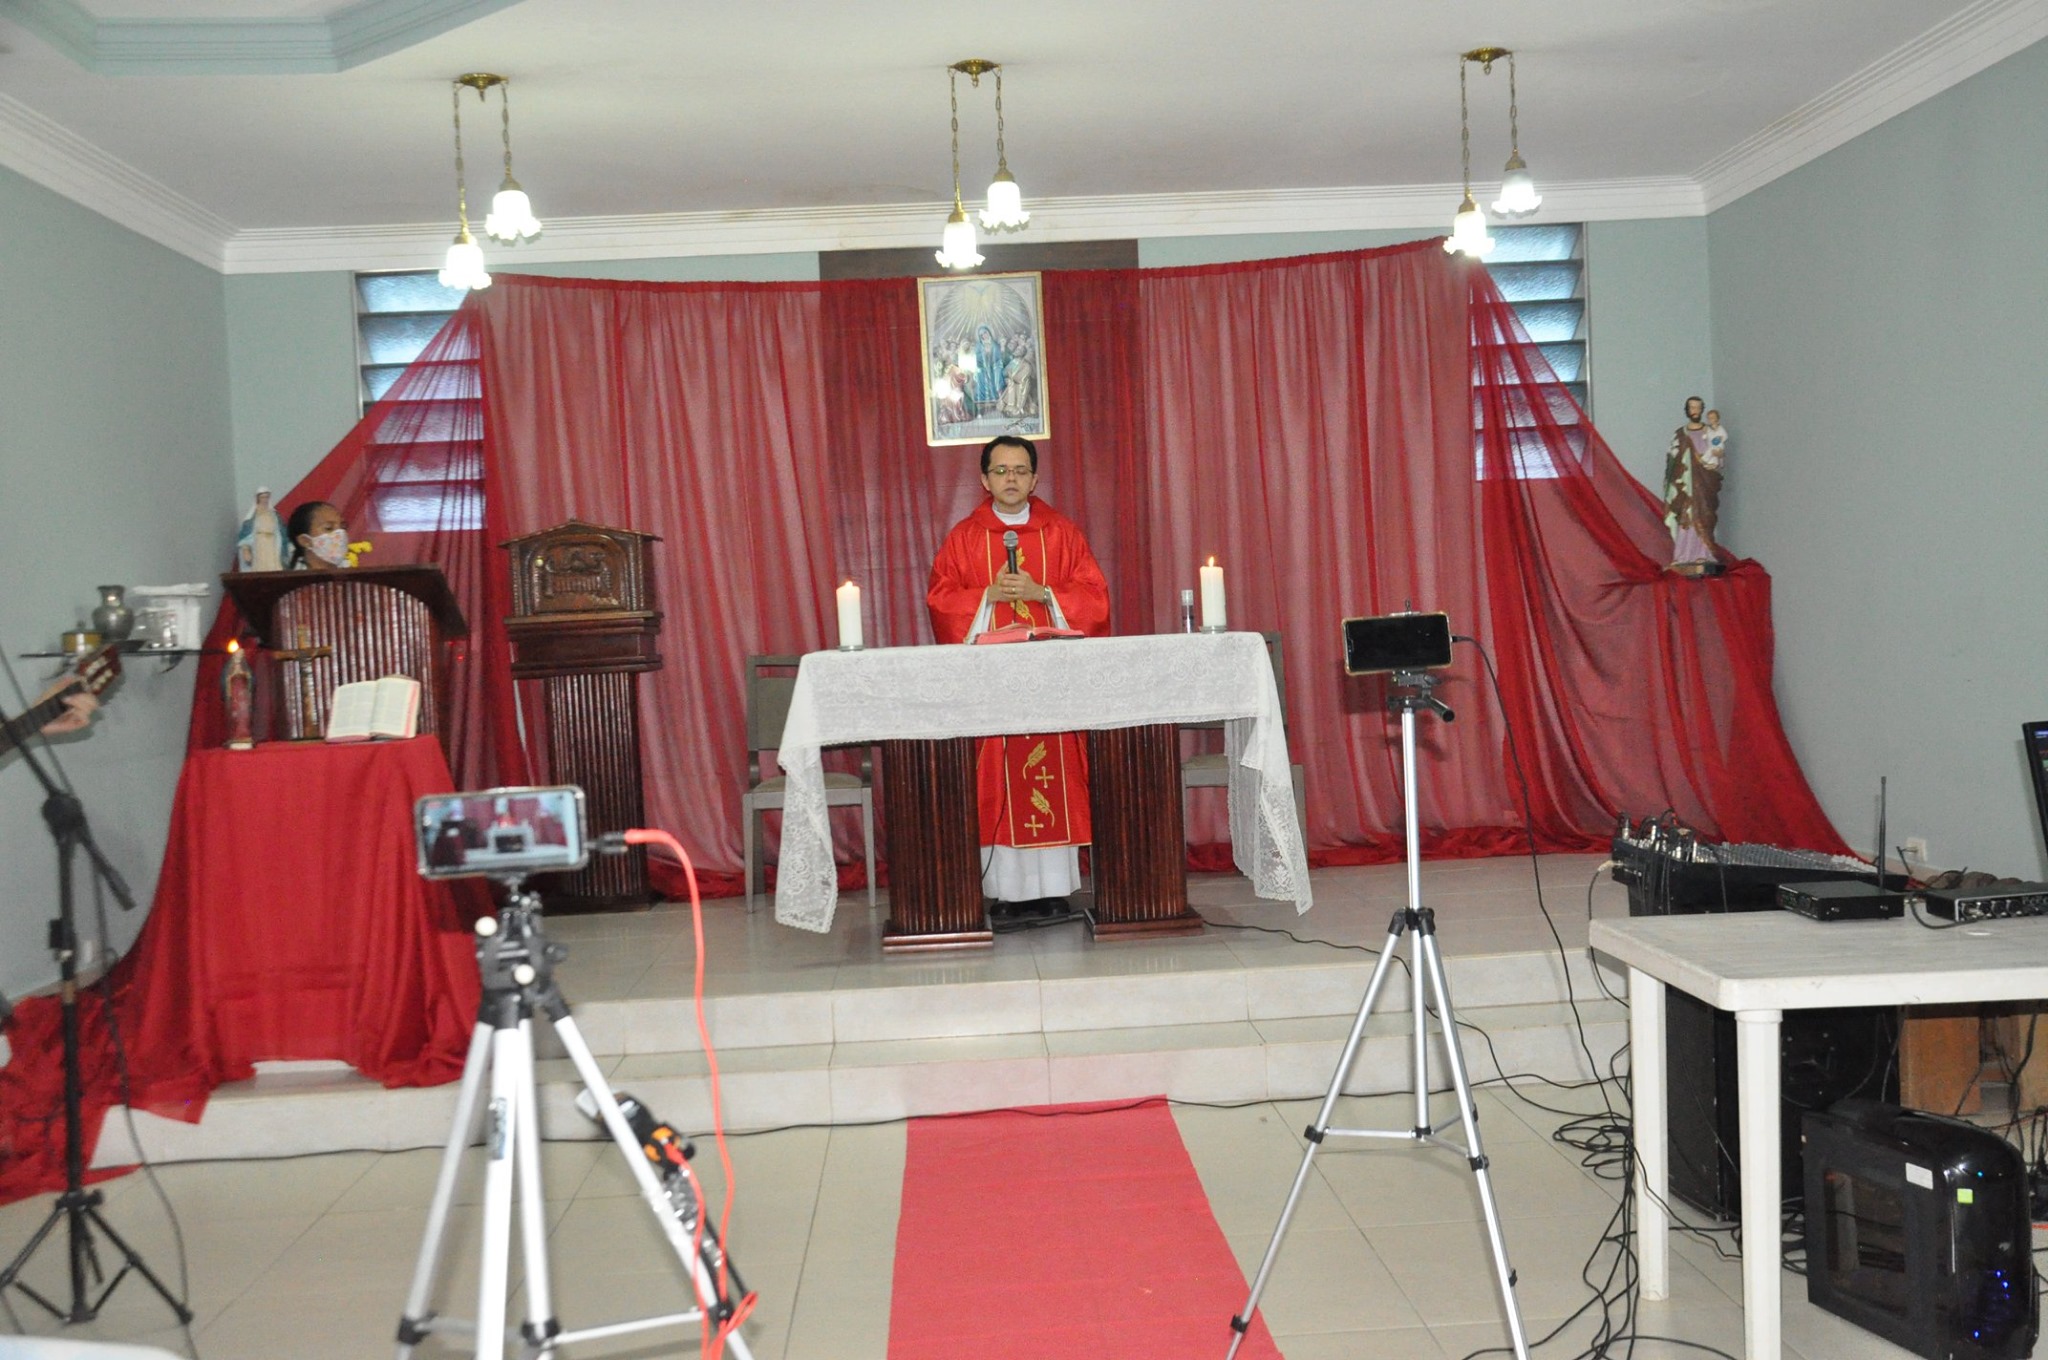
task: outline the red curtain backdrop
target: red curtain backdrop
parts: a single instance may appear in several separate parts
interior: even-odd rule
[[[1671,577],[1660,505],[1623,470],[1526,338],[1485,271],[1425,241],[1392,249],[1188,269],[1048,273],[1043,283],[1051,436],[1041,443],[1041,495],[1082,524],[1112,584],[1114,632],[1178,628],[1178,595],[1212,553],[1227,569],[1232,626],[1284,634],[1291,741],[1305,769],[1312,860],[1351,863],[1400,853],[1398,750],[1380,682],[1342,675],[1341,619],[1402,609],[1444,610],[1498,662],[1500,701],[1469,645],[1441,686],[1459,721],[1423,724],[1422,826],[1433,853],[1484,855],[1526,846],[1508,727],[1526,773],[1538,847],[1587,850],[1604,844],[1617,814],[1673,811],[1708,837],[1842,851],[1786,743],[1772,695],[1769,577],[1752,561],[1708,581]],[[834,645],[833,587],[849,578],[862,585],[870,645],[925,644],[924,573],[945,530],[980,498],[975,447],[926,447],[917,294],[912,281],[673,284],[500,277],[466,306],[392,392],[283,503],[315,496],[337,501],[380,562],[434,561],[446,568],[474,627],[457,713],[452,764],[463,788],[544,775],[538,708],[506,678],[504,539],[577,517],[655,533],[666,669],[641,680],[649,811],[729,890],[740,866],[745,656]],[[1213,843],[1228,834],[1220,806],[1195,808],[1190,838]],[[198,704],[193,739],[208,745],[218,705]]]
[[[203,751],[185,763],[174,804],[166,854],[148,921],[135,947],[102,984],[80,991],[81,1131],[85,1157],[92,1157],[107,1110],[122,1105],[197,1122],[214,1087],[250,1077],[260,1060],[339,1059],[388,1086],[438,1085],[460,1076],[480,995],[469,923],[490,908],[481,882],[433,883],[417,874],[409,826],[417,797],[449,790],[449,770],[433,738],[372,745],[268,744],[253,752]],[[13,1057],[0,1072],[0,1203],[65,1186],[61,1009],[54,995],[24,999],[7,1024]],[[110,994],[121,1036],[119,1049],[106,1011]]]

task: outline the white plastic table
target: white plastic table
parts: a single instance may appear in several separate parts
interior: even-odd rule
[[[1750,913],[1642,917],[1591,923],[1588,942],[1629,969],[1631,1066],[1641,1290],[1645,1299],[1662,1299],[1669,1293],[1668,1152],[1665,987],[1673,986],[1735,1016],[1739,1107],[1743,1296],[1747,1360],[1779,1360],[1781,1353],[1780,1176],[1780,1022],[1784,1010],[2036,999],[2048,995],[2048,919],[1991,922],[1931,931],[1911,920],[1822,924],[1786,911]]]

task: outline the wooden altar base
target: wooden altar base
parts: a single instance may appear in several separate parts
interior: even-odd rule
[[[1093,939],[1107,939],[1197,935],[1205,929],[1201,916],[1188,905],[1178,727],[1168,724],[1094,731],[1087,734],[1094,843],[1091,856],[1096,905],[1090,916]]]
[[[976,743],[971,737],[936,741],[893,741],[881,743],[880,782],[887,829],[890,870],[890,914],[880,942],[884,954],[990,949],[994,940],[982,895],[977,824]]]

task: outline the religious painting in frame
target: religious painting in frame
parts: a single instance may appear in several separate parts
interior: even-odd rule
[[[928,445],[982,444],[999,434],[1041,439],[1050,435],[1045,371],[1041,273],[1025,272],[918,278],[921,344],[926,378],[924,397]]]

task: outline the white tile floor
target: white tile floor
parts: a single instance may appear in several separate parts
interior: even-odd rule
[[[406,1292],[438,1153],[339,1154],[282,1161],[172,1165],[158,1173],[184,1228],[199,1351],[208,1360],[323,1360],[386,1354]],[[1459,1357],[1506,1340],[1471,1178],[1451,1154],[1333,1139],[1319,1155],[1262,1306],[1287,1360],[1351,1357]],[[744,1335],[760,1360],[878,1360],[885,1356],[905,1125],[767,1132],[730,1141],[739,1191],[731,1237],[736,1261],[762,1301]],[[1561,1119],[1500,1090],[1481,1093],[1481,1120],[1529,1337],[1564,1329],[1539,1355],[1578,1354],[1600,1326],[1579,1271],[1614,1214],[1616,1187],[1583,1171],[1579,1155],[1549,1137]],[[557,1313],[568,1328],[684,1307],[681,1280],[610,1146],[569,1142],[544,1149]],[[1288,1102],[1231,1109],[1178,1106],[1174,1115],[1219,1224],[1248,1275],[1257,1266],[1296,1168],[1313,1102]],[[1739,1271],[1702,1242],[1676,1240],[1671,1300],[1641,1307],[1639,1330],[1740,1354]],[[1799,1280],[1787,1276],[1787,1355],[1796,1360],[1868,1360],[1906,1354],[1807,1306]],[[65,1335],[183,1347],[165,1306],[131,1276],[96,1323],[62,1330]],[[162,1209],[141,1176],[110,1183],[106,1216],[156,1268],[174,1273],[177,1257]],[[475,1279],[476,1187],[468,1183],[451,1227],[457,1246],[448,1311],[468,1313]],[[579,1345],[570,1356],[640,1357],[691,1352],[691,1338],[670,1334]],[[1404,1097],[1348,1102],[1338,1126],[1389,1127],[1407,1123]],[[0,1208],[0,1243],[19,1244],[47,1207],[47,1198]],[[62,1253],[46,1247],[29,1278],[62,1296]],[[1598,1109],[1592,1093],[1529,1092],[1559,1108]],[[60,1330],[17,1297],[18,1325],[41,1335]],[[1242,1296],[1217,1299],[1219,1353]],[[1635,1356],[1697,1356],[1694,1348],[1645,1343]],[[721,1182],[708,1150],[698,1160],[714,1196]],[[461,1353],[436,1339],[421,1356]]]
[[[198,1351],[209,1360],[298,1360],[389,1355],[439,1157],[436,1151],[169,1165],[158,1172],[184,1230]],[[1335,1139],[1320,1153],[1262,1305],[1287,1360],[1461,1356],[1506,1341],[1470,1176],[1450,1153]],[[906,1126],[897,1123],[753,1133],[730,1142],[739,1189],[731,1238],[736,1261],[762,1301],[744,1335],[760,1360],[881,1360],[885,1353]],[[1481,1092],[1481,1121],[1530,1339],[1562,1329],[1538,1356],[1579,1354],[1601,1327],[1579,1273],[1615,1214],[1617,1190],[1550,1135],[1564,1120],[1499,1089]],[[726,962],[711,984],[718,995],[873,982],[888,992],[941,976],[1051,978],[1106,972],[1174,975],[1199,970],[1208,951],[1310,949],[1274,937],[1217,932],[1199,941],[1089,949],[1074,930],[1004,938],[988,957],[926,963],[876,959],[858,938],[804,937],[721,907],[710,953]],[[549,1143],[544,1154],[557,1314],[569,1328],[685,1306],[678,1273],[609,1144]],[[1256,1268],[1298,1165],[1315,1102],[1286,1100],[1227,1110],[1180,1104],[1174,1114],[1219,1225],[1248,1275]],[[1428,898],[1439,910],[1454,988],[1461,957],[1549,947],[1549,928],[1528,908],[1526,860],[1428,865]],[[1675,1240],[1672,1299],[1640,1308],[1637,1330],[1695,1345],[1638,1344],[1643,1360],[1742,1350],[1738,1268],[1699,1239]],[[1401,892],[1399,868],[1318,871],[1319,909],[1307,919],[1249,901],[1241,880],[1219,875],[1192,885],[1201,906],[1329,938],[1377,944]],[[560,923],[575,952],[564,982],[573,999],[687,994],[677,955],[648,949],[649,916]],[[1880,1360],[1907,1354],[1806,1305],[1802,1280],[1786,1276],[1786,1354],[1794,1360]],[[175,1275],[177,1255],[163,1210],[141,1176],[108,1183],[106,1217],[160,1270]],[[163,1303],[131,1276],[98,1321],[63,1333],[185,1348]],[[1595,858],[1549,860],[1550,904],[1568,948],[1584,948],[1585,884]],[[458,1315],[473,1309],[477,1186],[464,1183],[452,1287],[436,1296]],[[672,1333],[577,1346],[570,1357],[690,1355],[695,1337]],[[1405,1099],[1350,1101],[1334,1122],[1341,1127],[1406,1126]],[[0,1208],[0,1253],[13,1254],[48,1208],[48,1197]],[[49,1318],[15,1295],[0,1328],[56,1333]],[[47,1292],[63,1292],[61,1249],[46,1246],[28,1277]],[[1532,1099],[1581,1113],[1600,1109],[1599,1093],[1527,1090]],[[1241,1295],[1216,1300],[1219,1358]],[[873,928],[856,896],[844,933]],[[715,1196],[721,1181],[707,1147],[697,1160]],[[438,1339],[420,1348],[423,1357],[462,1353]],[[1597,909],[1619,910],[1618,892],[1603,884]]]

